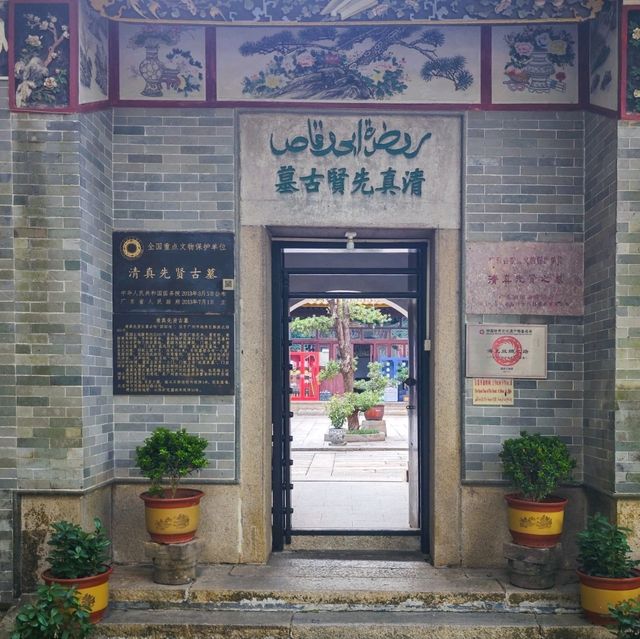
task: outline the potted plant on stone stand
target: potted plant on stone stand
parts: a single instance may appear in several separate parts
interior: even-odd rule
[[[503,473],[515,486],[518,492],[505,495],[508,506],[509,529],[514,542],[519,545],[537,548],[549,548],[554,546],[560,541],[567,499],[552,494],[561,482],[570,479],[572,471],[576,465],[576,461],[571,457],[567,447],[559,438],[554,436],[544,437],[538,434],[529,434],[523,431],[520,437],[505,441],[499,456],[503,463]]]
[[[179,488],[179,481],[195,471],[206,467],[209,464],[204,452],[208,444],[207,440],[197,435],[188,433],[184,428],[173,431],[166,428],[157,428],[136,450],[136,463],[142,474],[151,480],[151,488],[140,495],[145,504],[145,517],[147,529],[152,540],[162,544],[183,543],[194,539],[200,516],[200,501],[203,495],[202,491],[193,489]],[[163,482],[167,482],[170,486],[162,487]]]
[[[51,527],[53,532],[48,543],[51,549],[46,559],[51,567],[43,573],[43,580],[47,585],[56,584],[66,588],[76,588],[78,601],[89,610],[89,618],[92,623],[99,621],[107,609],[109,598],[109,578],[113,570],[108,564],[110,542],[105,533],[100,519],[96,518],[94,522],[95,530],[91,532],[84,531],[79,525],[64,521],[54,522]]]
[[[609,608],[630,599],[640,597],[640,572],[638,568],[640,560],[631,559],[631,550],[627,537],[629,530],[610,523],[606,517],[598,513],[589,518],[586,529],[578,534],[580,597],[585,616],[593,623],[604,625],[613,623]]]

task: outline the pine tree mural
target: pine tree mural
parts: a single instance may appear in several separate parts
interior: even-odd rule
[[[439,50],[445,45],[445,36],[442,30],[411,26],[354,27],[339,29],[328,27],[302,29],[298,31],[284,30],[256,41],[244,43],[240,48],[242,56],[273,55],[265,69],[243,79],[243,93],[252,97],[329,100],[343,99],[381,100],[406,91],[406,60],[402,56],[403,51],[416,51],[425,60],[419,75],[427,82],[440,78],[452,83],[456,91],[465,91],[473,85],[474,78],[467,68],[465,56],[439,56]]]

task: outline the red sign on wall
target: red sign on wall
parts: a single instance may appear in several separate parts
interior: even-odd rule
[[[583,245],[578,243],[488,242],[469,242],[466,247],[466,312],[474,314],[508,314],[580,316],[584,313],[583,298]]]

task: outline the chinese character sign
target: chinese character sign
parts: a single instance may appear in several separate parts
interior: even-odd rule
[[[472,402],[474,406],[499,406],[501,405],[514,406],[514,386],[513,379],[474,378],[472,389]]]
[[[515,378],[531,378],[544,379],[547,375],[547,327],[543,325],[509,325],[467,324],[466,377]]]
[[[216,233],[189,233],[115,232],[113,238],[114,312],[147,312],[152,311],[194,313],[233,313],[234,303],[234,239],[232,234]]]
[[[383,224],[393,217],[396,223],[434,228],[459,228],[460,210],[461,123],[456,116],[332,114],[309,115],[289,113],[276,116],[254,113],[241,115],[240,136],[240,197],[245,224],[286,224],[306,219],[325,226],[344,224]]]
[[[170,394],[217,395],[234,394],[233,348],[233,318],[226,316],[200,315],[161,315],[149,313],[141,314],[119,314],[114,316],[114,394]]]
[[[466,248],[466,312],[474,314],[510,314],[578,316],[583,315],[583,245],[578,243],[486,242],[469,242]]]

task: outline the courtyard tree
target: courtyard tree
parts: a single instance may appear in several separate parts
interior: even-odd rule
[[[337,346],[337,358],[329,362],[321,374],[321,381],[340,375],[343,382],[343,390],[345,394],[354,393],[357,361],[354,355],[351,337],[351,322],[375,326],[379,326],[389,321],[390,317],[373,306],[346,299],[328,299],[327,304],[327,313],[300,318],[293,318],[290,323],[290,331],[306,337],[314,335],[316,331],[327,333],[333,330],[336,334]],[[354,430],[358,428],[358,414],[355,410],[347,420],[349,430]]]

